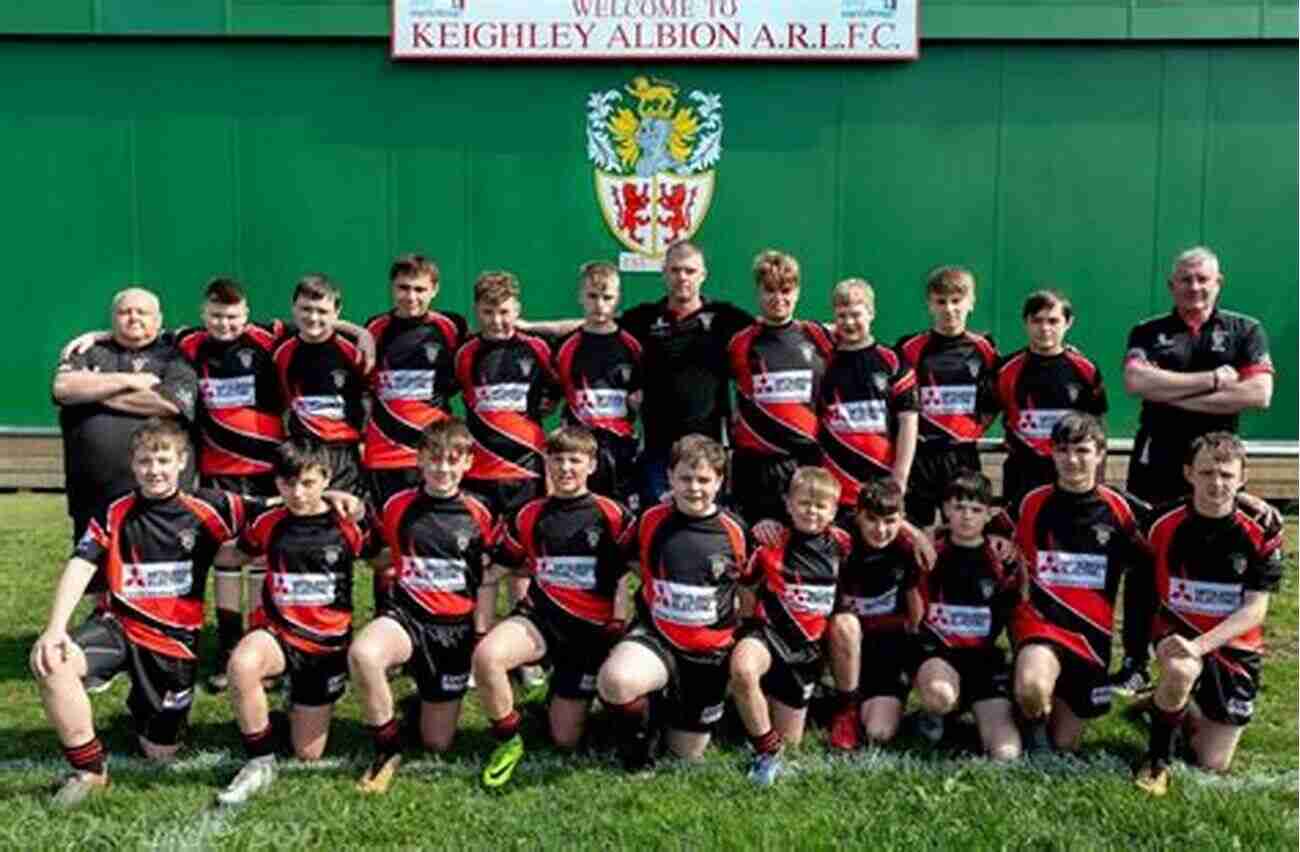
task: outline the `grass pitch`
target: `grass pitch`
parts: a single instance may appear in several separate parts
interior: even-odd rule
[[[1288,526],[1288,567],[1281,592],[1272,600],[1267,627],[1270,645],[1256,719],[1248,729],[1231,775],[1219,778],[1178,765],[1171,794],[1158,802],[1145,799],[1130,783],[1129,766],[1145,746],[1146,729],[1117,709],[1088,728],[1080,755],[1004,767],[931,749],[911,740],[848,760],[827,757],[819,731],[791,755],[793,771],[770,790],[755,790],[745,780],[746,749],[731,742],[711,750],[702,765],[663,763],[651,777],[626,777],[604,750],[572,758],[546,749],[540,715],[530,718],[524,730],[530,750],[505,791],[487,794],[477,783],[478,769],[492,745],[473,693],[466,701],[458,741],[443,759],[410,752],[389,795],[362,799],[351,787],[369,755],[369,744],[352,694],[338,706],[326,760],[313,766],[281,761],[282,775],[268,792],[240,810],[215,809],[214,796],[243,760],[226,698],[201,694],[193,710],[188,745],[175,765],[162,769],[130,756],[132,736],[124,708],[125,678],[93,700],[99,733],[111,753],[112,791],[77,811],[63,815],[48,809],[48,795],[64,768],[57,741],[45,724],[27,666],[27,652],[45,620],[54,585],[68,553],[69,526],[60,495],[0,496],[0,831],[0,848],[26,849],[529,848],[1006,848],[1297,848],[1297,595],[1294,520]],[[369,617],[368,581],[357,583],[359,621]],[[413,691],[408,679],[394,683],[399,698]]]

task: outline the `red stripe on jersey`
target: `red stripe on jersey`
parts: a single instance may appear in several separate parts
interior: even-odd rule
[[[1068,630],[1047,620],[1027,601],[1023,601],[1016,609],[1010,621],[1009,628],[1014,645],[1018,646],[1030,641],[1038,640],[1051,642],[1059,645],[1083,659],[1103,668],[1109,663],[1101,658],[1082,634]]]

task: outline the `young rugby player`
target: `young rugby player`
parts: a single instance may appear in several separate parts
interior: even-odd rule
[[[170,420],[149,419],[130,438],[131,465],[137,489],[114,500],[93,514],[58,583],[47,625],[31,650],[30,667],[37,679],[45,714],[54,728],[73,771],[53,799],[56,806],[70,807],[108,786],[106,753],[94,730],[91,705],[81,680],[89,674],[108,679],[125,670],[132,685],[127,700],[143,754],[154,761],[173,757],[194,697],[198,638],[202,625],[207,572],[223,542],[241,532],[247,507],[239,496],[205,488],[190,494],[177,488],[191,449],[182,427]],[[67,623],[87,584],[101,567],[107,579],[108,613],[68,634]]]
[[[1120,493],[1099,483],[1107,443],[1100,421],[1090,414],[1067,412],[1054,424],[1051,434],[1052,459],[1056,470],[1055,484],[1033,488],[1019,505],[1016,541],[1029,571],[1028,600],[1018,608],[1009,628],[1016,647],[1014,693],[1025,726],[1025,749],[1036,753],[1052,747],[1076,750],[1087,720],[1106,714],[1112,701],[1108,677],[1116,595],[1124,571],[1150,571],[1149,556],[1132,506]]]
[[[658,503],[644,510],[626,539],[640,565],[642,584],[637,597],[638,621],[601,667],[597,681],[599,696],[618,721],[619,749],[625,767],[633,771],[653,765],[659,738],[660,713],[651,713],[652,697],[667,689],[667,744],[677,756],[697,760],[707,747],[713,725],[721,718],[728,679],[726,664],[738,623],[736,600],[737,584],[751,548],[746,526],[716,503],[726,465],[726,451],[718,442],[701,435],[689,435],[675,442],[670,459],[671,503]]]
[[[1075,319],[1071,301],[1055,290],[1038,290],[1027,297],[1021,310],[1029,346],[1002,358],[995,369],[992,385],[993,398],[1002,412],[1008,452],[1003,467],[1002,493],[1004,505],[1014,508],[1031,489],[1058,481],[1051,437],[1054,425],[1069,411],[1080,411],[1100,417],[1106,413],[1108,405],[1099,368],[1064,339]]]
[[[775,544],[758,547],[747,566],[741,598],[742,615],[748,617],[730,659],[730,689],[755,754],[748,778],[759,786],[771,786],[783,769],[782,750],[785,743],[795,746],[802,740],[806,713],[822,660],[820,644],[835,602],[837,577],[851,547],[849,533],[833,525],[839,498],[839,482],[821,467],[800,467],[792,475],[786,500],[791,526]]]
[[[599,447],[596,471],[589,480],[592,492],[636,504],[633,470],[638,443],[634,423],[635,412],[642,396],[641,345],[630,333],[620,327],[616,319],[620,296],[620,280],[617,268],[610,263],[595,262],[582,265],[579,275],[579,300],[585,316],[581,328],[562,339],[555,348],[555,368],[566,398],[564,413],[566,422],[583,425],[593,432]]]
[[[1277,590],[1283,570],[1281,525],[1271,518],[1262,525],[1241,509],[1238,496],[1246,481],[1244,444],[1230,432],[1213,432],[1192,441],[1183,471],[1192,488],[1192,495],[1164,513],[1149,527],[1148,538],[1153,552],[1155,588],[1158,605],[1155,630],[1161,672],[1153,697],[1153,715],[1148,752],[1134,776],[1137,786],[1155,797],[1168,791],[1173,737],[1188,722],[1190,748],[1198,765],[1215,772],[1227,772],[1246,725],[1251,721],[1259,686],[1264,622],[1271,592]]]
[[[874,289],[866,280],[854,277],[838,283],[831,293],[835,322],[835,350],[822,381],[818,402],[819,438],[824,464],[841,483],[840,504],[850,511],[858,504],[858,490],[868,481],[891,476],[906,492],[917,445],[918,408],[916,372],[893,350],[875,341],[872,335],[875,307]]]
[[[545,462],[551,489],[549,496],[536,498],[503,523],[497,563],[526,570],[532,578],[526,598],[482,640],[474,652],[473,665],[480,703],[490,722],[492,734],[499,744],[483,767],[482,782],[490,788],[506,784],[524,753],[508,672],[516,667],[550,660],[553,666],[549,719],[552,741],[562,749],[576,749],[582,735],[589,705],[596,692],[597,673],[611,645],[621,637],[627,619],[616,597],[626,566],[622,539],[634,520],[626,508],[606,497],[589,493],[587,482],[597,465],[598,443],[592,432],[580,426],[562,426],[547,437]]]
[[[990,481],[981,473],[964,472],[951,481],[944,490],[942,508],[948,527],[939,541],[937,561],[921,585],[927,609],[921,628],[915,686],[928,715],[922,730],[933,742],[942,738],[944,716],[969,705],[973,711],[984,750],[995,761],[1013,760],[1021,754],[1021,739],[1012,716],[1009,694],[1010,671],[1005,654],[995,643],[1023,596],[1024,572],[1020,556],[1011,541],[984,533],[995,503]]]
[[[237,541],[224,547],[218,559],[224,564],[243,564],[265,554],[268,566],[260,606],[251,628],[233,651],[227,671],[235,716],[249,761],[217,798],[222,805],[240,804],[274,781],[276,749],[281,745],[273,731],[263,679],[289,675],[289,733],[294,754],[302,760],[318,760],[325,748],[334,703],[345,693],[347,678],[347,647],[351,636],[353,563],[363,552],[368,534],[358,522],[332,513],[324,497],[332,476],[330,450],[311,439],[300,437],[283,442],[276,452],[275,483],[285,505],[264,511],[250,522]]]
[[[916,633],[925,609],[918,585],[923,570],[914,543],[918,534],[906,525],[903,518],[903,490],[892,477],[865,481],[858,493],[851,554],[840,573],[836,610],[828,629],[830,665],[837,691],[836,707],[829,727],[829,744],[833,749],[852,750],[860,747],[864,730],[869,745],[881,745],[893,739],[899,728],[915,665]]]
[[[946,485],[962,472],[981,470],[976,443],[994,418],[992,402],[986,388],[998,357],[992,338],[969,331],[966,324],[975,303],[975,278],[967,268],[945,265],[930,272],[926,281],[927,306],[932,319],[931,329],[902,338],[895,347],[916,371],[920,407],[919,440],[906,494],[906,509],[908,518],[920,528],[933,524]]]
[[[818,446],[816,401],[833,345],[828,332],[817,323],[793,319],[800,292],[800,267],[794,256],[767,249],[754,258],[753,272],[761,314],[757,321],[731,338],[726,351],[738,395],[733,427],[732,498],[747,522],[785,518],[785,500],[791,476],[800,465],[820,465],[821,452]]]
[[[397,571],[385,609],[357,637],[349,653],[349,665],[361,694],[363,715],[375,741],[375,758],[356,786],[364,793],[385,793],[400,763],[401,736],[386,671],[410,662],[421,703],[419,730],[425,748],[445,752],[453,742],[463,697],[468,687],[476,626],[490,616],[496,597],[480,585],[494,544],[493,519],[482,503],[461,491],[462,479],[472,463],[473,440],[463,421],[454,417],[437,421],[426,428],[418,449],[423,486],[398,492],[385,503],[379,524],[383,542]]]

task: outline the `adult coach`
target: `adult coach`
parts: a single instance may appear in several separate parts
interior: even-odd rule
[[[1273,370],[1264,329],[1256,319],[1219,308],[1223,277],[1218,257],[1207,247],[1197,246],[1181,252],[1174,261],[1168,284],[1174,305],[1170,313],[1141,322],[1130,332],[1124,366],[1125,391],[1142,399],[1139,429],[1134,444],[1127,480],[1128,491],[1150,503],[1157,504],[1180,498],[1191,491],[1182,471],[1188,448],[1198,436],[1217,431],[1237,432],[1241,411],[1269,407],[1273,389]],[[1147,686],[1148,639],[1150,612],[1138,612],[1147,607],[1152,592],[1131,586],[1125,593],[1125,661],[1114,682],[1119,692],[1132,692]]]

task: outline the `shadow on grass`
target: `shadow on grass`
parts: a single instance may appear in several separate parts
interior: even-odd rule
[[[28,662],[31,650],[39,634],[33,631],[20,633],[16,635],[0,635],[0,683],[15,681],[31,681],[32,677]]]

